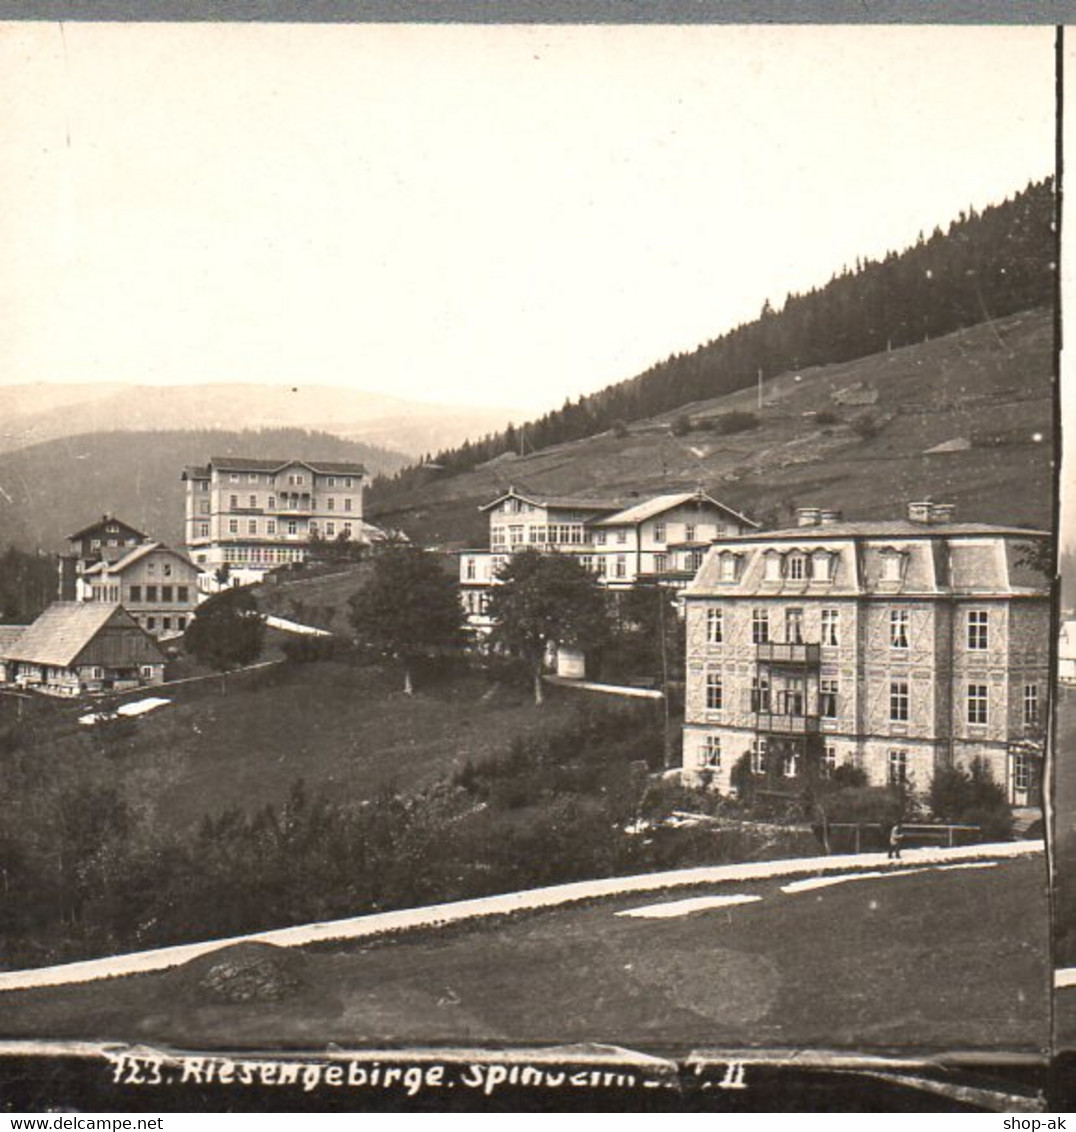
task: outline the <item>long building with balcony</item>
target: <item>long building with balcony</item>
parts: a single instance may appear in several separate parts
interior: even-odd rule
[[[1030,549],[1048,534],[1020,528],[956,522],[952,506],[924,502],[909,505],[907,519],[845,523],[839,512],[801,508],[798,527],[723,538],[710,548],[698,576],[686,590],[687,667],[683,766],[687,776],[729,792],[735,765],[745,759],[753,775],[782,778],[791,793],[810,766],[825,775],[844,763],[861,767],[871,784],[903,783],[918,791],[928,791],[936,769],[983,760],[1014,805],[1035,805],[1049,686],[1050,606],[1048,581],[1033,567]]]
[[[489,516],[489,548],[459,551],[461,597],[473,627],[482,628],[490,589],[495,585],[498,571],[514,554],[525,549],[573,555],[605,587],[625,590],[641,580],[682,587],[694,576],[712,539],[755,529],[755,522],[699,490],[623,501],[548,496],[510,489],[480,509]]]
[[[319,461],[213,457],[205,466],[188,466],[181,475],[186,487],[185,548],[204,576],[226,567],[235,578],[254,580],[274,567],[306,560],[317,539],[368,542],[371,530],[362,518],[367,472],[362,464]]]

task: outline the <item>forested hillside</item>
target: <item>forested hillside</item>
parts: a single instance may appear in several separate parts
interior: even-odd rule
[[[778,310],[767,301],[758,319],[737,327],[688,354],[673,355],[641,374],[565,405],[535,421],[435,454],[432,468],[409,469],[374,487],[373,505],[387,509],[405,498],[407,489],[432,477],[464,472],[505,452],[529,453],[673,410],[687,403],[730,394],[792,370],[850,361],[922,342],[1013,313],[1050,306],[1054,299],[1056,246],[1055,196],[1052,178],[1030,185],[1013,199],[977,212],[973,209],[901,252],[892,251],[879,261],[862,260],[806,294],[790,294]]]

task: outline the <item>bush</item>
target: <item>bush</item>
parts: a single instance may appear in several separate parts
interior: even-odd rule
[[[324,637],[309,635],[288,636],[281,646],[281,650],[288,661],[295,664],[308,663],[336,659],[349,650],[346,642],[334,636]]]
[[[743,411],[734,411],[716,418],[714,425],[715,430],[725,435],[729,435],[755,429],[759,427],[760,422],[759,418],[755,413]]]
[[[611,427],[611,433],[617,438],[622,439],[627,437],[629,433],[627,424],[623,419],[617,419]]]
[[[931,787],[929,803],[932,814],[941,822],[980,825],[985,840],[1004,840],[1012,836],[1012,813],[1003,787],[994,781],[988,763],[976,757],[967,768],[957,766],[940,769],[935,775]]]
[[[671,431],[674,436],[681,437],[688,435],[692,429],[692,420],[685,414],[680,414],[674,418],[671,424]]]
[[[871,439],[877,436],[881,430],[881,424],[872,413],[862,413],[852,420],[851,425],[856,434],[864,440]]]
[[[816,424],[823,426],[832,426],[840,423],[842,419],[839,414],[831,410],[824,410],[817,413],[815,417]]]

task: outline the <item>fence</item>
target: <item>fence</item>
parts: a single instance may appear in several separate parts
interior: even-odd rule
[[[900,823],[901,845],[906,847],[911,841],[921,840],[936,841],[939,846],[954,847],[957,843],[978,840],[982,829],[978,825],[954,823]],[[833,831],[850,830],[854,841],[853,852],[860,853],[864,844],[887,845],[892,825],[887,823],[869,822],[825,822],[821,828],[823,842],[828,853],[833,852],[833,839],[830,835]],[[870,831],[871,835],[865,838],[864,831]]]

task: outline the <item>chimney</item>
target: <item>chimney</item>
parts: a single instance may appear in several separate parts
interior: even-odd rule
[[[814,507],[801,507],[797,509],[797,525],[800,527],[813,527],[819,525],[822,517],[822,512],[820,508]]]
[[[823,509],[820,514],[820,525],[824,527],[827,526],[832,526],[843,521],[843,511],[835,509]]]
[[[951,504],[935,503],[929,501],[912,502],[908,504],[908,517],[910,521],[926,525],[933,525],[952,522],[955,514],[955,505]]]

